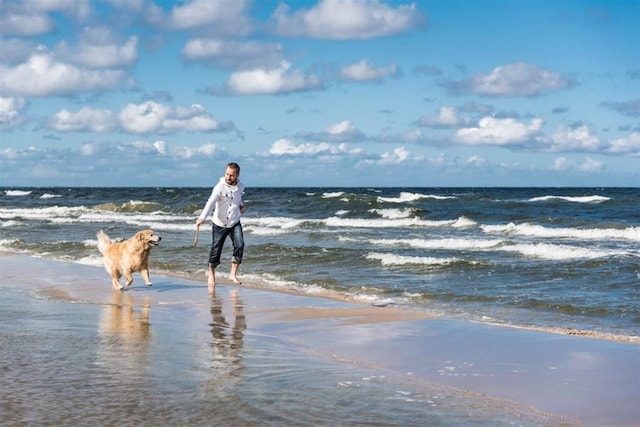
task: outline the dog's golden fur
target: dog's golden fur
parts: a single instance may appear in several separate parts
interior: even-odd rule
[[[102,253],[104,265],[106,270],[111,276],[114,289],[121,290],[125,288],[120,282],[120,277],[124,274],[126,286],[130,286],[133,281],[132,272],[140,272],[147,286],[152,286],[149,276],[148,263],[151,249],[159,244],[161,237],[148,229],[137,232],[133,237],[121,242],[113,242],[105,232],[101,230],[97,233],[98,243],[98,249]]]

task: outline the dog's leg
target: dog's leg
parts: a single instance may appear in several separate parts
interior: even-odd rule
[[[119,280],[120,276],[118,275],[112,275],[112,285],[115,290],[122,290],[124,287],[121,285]]]
[[[152,286],[152,282],[150,280],[149,274],[149,270],[145,268],[142,268],[140,272],[147,286]]]
[[[125,279],[125,283],[127,287],[131,286],[133,279],[132,272],[130,271],[125,271],[124,273]]]

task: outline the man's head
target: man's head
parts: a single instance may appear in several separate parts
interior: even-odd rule
[[[232,162],[227,164],[225,172],[225,180],[226,184],[231,185],[236,185],[240,174],[240,166],[236,163]]]

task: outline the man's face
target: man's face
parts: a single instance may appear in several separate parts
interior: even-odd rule
[[[225,182],[229,185],[236,185],[237,183],[238,177],[239,175],[235,169],[231,168],[228,167],[225,172]]]

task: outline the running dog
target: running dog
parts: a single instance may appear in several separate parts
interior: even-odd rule
[[[137,232],[132,238],[119,242],[113,242],[105,232],[101,230],[95,235],[98,239],[98,248],[103,256],[103,260],[106,271],[111,275],[113,288],[117,290],[123,290],[124,288],[120,282],[120,278],[123,274],[128,288],[133,282],[132,272],[140,272],[147,286],[153,285],[149,278],[148,262],[151,249],[159,244],[161,237],[148,229]]]

